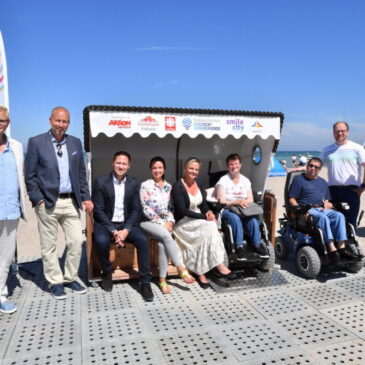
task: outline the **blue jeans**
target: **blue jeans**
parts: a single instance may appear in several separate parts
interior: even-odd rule
[[[261,234],[259,226],[259,221],[257,216],[247,217],[243,219],[238,216],[238,215],[234,213],[229,211],[228,209],[224,209],[222,216],[222,219],[231,226],[233,235],[234,243],[236,247],[242,246],[244,239],[244,229],[246,229],[252,245],[255,247],[259,246],[261,242]]]
[[[127,237],[127,241],[133,243],[137,250],[138,265],[141,283],[149,283],[151,280],[151,270],[150,263],[149,246],[147,237],[140,227],[134,227],[129,233]],[[94,242],[103,273],[104,274],[110,273],[112,269],[111,263],[109,259],[110,242],[112,236],[105,226],[96,222],[94,224]],[[113,223],[116,230],[122,230],[124,227],[124,223]]]
[[[312,208],[307,212],[314,217],[314,224],[323,231],[324,239],[326,245],[330,243],[330,241],[343,241],[347,240],[346,229],[346,224],[344,215],[342,213],[332,210],[333,209],[324,210],[321,208]]]
[[[351,208],[349,210],[343,213],[345,215],[347,222],[352,224],[356,229],[356,223],[360,207],[360,196],[352,190],[359,187],[355,185],[341,186],[337,186],[331,185],[329,188],[332,200],[336,202],[347,202]]]

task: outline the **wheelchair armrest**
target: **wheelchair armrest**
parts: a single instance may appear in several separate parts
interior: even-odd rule
[[[210,208],[213,212],[213,213],[217,214],[218,213],[227,206],[226,205],[225,203],[222,203],[218,201],[219,202],[208,202],[208,204]]]
[[[346,202],[332,202],[333,206],[337,211],[342,212],[348,212],[346,211],[350,210],[350,208],[349,204]]]

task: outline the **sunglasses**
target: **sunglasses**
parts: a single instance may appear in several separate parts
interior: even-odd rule
[[[62,145],[60,144],[56,144],[57,154],[60,158],[63,156]]]
[[[308,164],[308,167],[311,168],[315,168],[316,170],[320,170],[321,168],[321,166],[314,165],[312,164]]]

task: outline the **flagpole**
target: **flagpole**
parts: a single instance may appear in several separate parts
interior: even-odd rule
[[[0,30],[0,105],[5,106],[9,111],[9,99],[8,88],[7,67],[5,49],[2,34]],[[10,124],[9,126],[6,133],[9,137],[10,135]]]

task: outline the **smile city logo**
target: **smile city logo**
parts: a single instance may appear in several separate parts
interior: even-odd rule
[[[191,127],[192,123],[191,119],[189,118],[184,118],[182,122],[183,125],[186,130],[187,130]]]

